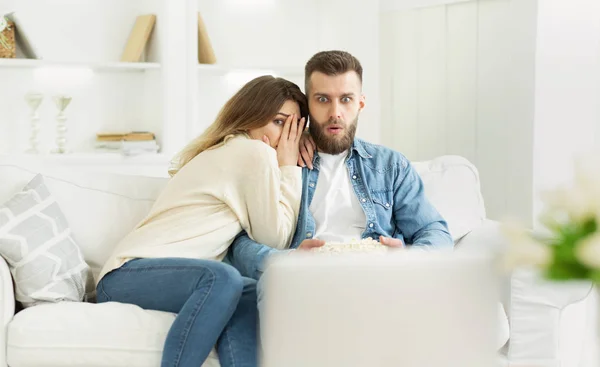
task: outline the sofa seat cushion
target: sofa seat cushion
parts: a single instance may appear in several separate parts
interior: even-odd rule
[[[160,366],[163,345],[175,314],[165,312],[146,310],[134,305],[111,302],[99,304],[70,302],[40,305],[26,309],[16,315],[8,327],[7,359],[10,367],[66,367],[70,366],[103,367],[143,367]],[[214,350],[202,367],[218,367],[219,363]]]

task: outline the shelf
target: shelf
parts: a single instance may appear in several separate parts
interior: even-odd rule
[[[27,154],[23,153],[13,154],[0,154],[0,165],[13,165],[22,167],[36,172],[49,173],[56,171],[70,172],[72,171],[98,173],[105,173],[163,178],[169,178],[168,170],[170,166],[170,157],[163,154],[142,154],[134,156],[124,156],[119,153],[113,153],[77,152],[79,153],[59,154]]]
[[[304,67],[263,67],[231,66],[215,64],[198,64],[198,69],[200,72],[204,72],[221,75],[232,73],[248,73],[257,74],[262,72],[266,74],[273,74],[277,76],[287,77],[300,76],[304,76]]]
[[[18,161],[41,162],[52,164],[56,163],[72,165],[153,165],[169,165],[171,158],[164,154],[155,154],[149,153],[130,156],[126,156],[120,153],[102,152],[75,152],[77,153],[57,154],[2,154],[0,157],[5,156]]]
[[[0,59],[0,68],[42,68],[46,67],[53,68],[89,68],[99,72],[117,72],[140,71],[160,69],[160,63],[154,63],[145,62],[135,63],[120,62],[104,63],[67,62],[50,61],[31,59]]]

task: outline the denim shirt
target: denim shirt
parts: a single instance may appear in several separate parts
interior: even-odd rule
[[[446,222],[424,195],[424,187],[421,179],[406,157],[390,149],[355,139],[345,162],[354,191],[358,198],[366,217],[367,223],[361,238],[371,237],[378,240],[380,235],[400,239],[408,246],[418,247],[430,249],[451,248],[453,244]],[[257,279],[263,274],[266,257],[283,250],[277,250],[253,241],[245,232],[241,232],[234,241],[228,252],[225,261],[236,267],[243,276]],[[296,230],[290,248],[296,249],[303,240],[312,238],[316,230],[315,221],[309,209],[317,184],[320,165],[320,156],[316,153],[313,162],[313,170],[303,168],[303,188],[301,205]]]

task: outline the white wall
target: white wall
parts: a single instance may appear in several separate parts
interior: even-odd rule
[[[379,1],[349,0],[316,0],[318,5],[317,12],[318,41],[317,45],[320,50],[335,49],[346,50],[358,58],[363,67],[363,92],[366,97],[366,106],[359,119],[357,136],[373,143],[381,143],[382,139],[381,123],[380,68],[380,55],[379,48],[380,30],[379,26],[380,18]]]
[[[600,2],[596,0],[571,0],[567,2],[559,0],[543,0],[538,3],[536,82],[534,160],[534,187],[536,195],[543,191],[569,181],[572,177],[573,162],[576,156],[588,153],[599,147],[600,117]],[[534,214],[539,213],[541,206],[538,200],[535,200]]]
[[[196,118],[192,124],[189,139],[199,134],[212,122],[223,105],[243,84],[255,77],[266,74],[276,75],[293,81],[303,89],[303,74],[304,64],[318,49],[317,29],[314,25],[318,21],[311,16],[315,13],[316,2],[311,0],[301,3],[289,0],[257,0],[253,1],[231,0],[216,1],[210,0],[197,0],[197,7],[205,23],[217,59],[217,63],[225,68],[217,71],[201,67],[197,68],[195,83],[198,92],[196,108]]]
[[[427,160],[440,155],[455,154],[466,157],[478,167],[481,177],[483,193],[489,217],[499,219],[509,215],[531,223],[533,106],[536,1],[532,0],[447,1],[440,6],[440,1],[389,1],[382,2],[381,27],[381,48],[382,97],[383,143],[408,155],[411,160]]]
[[[238,67],[242,69],[231,73],[216,73],[200,68],[197,73],[199,93],[197,120],[192,126],[193,136],[199,133],[213,121],[221,106],[243,83],[258,75],[270,73],[289,79],[304,89],[304,65],[312,55],[322,50],[339,49],[350,51],[362,62],[364,70],[363,91],[367,97],[367,107],[361,116],[357,135],[375,143],[380,143],[379,64],[379,10],[377,1],[367,3],[361,0],[305,0],[300,2],[293,0],[221,0],[198,0],[198,8],[206,24],[219,64]]]

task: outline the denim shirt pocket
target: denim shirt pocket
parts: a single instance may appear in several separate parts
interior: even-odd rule
[[[372,191],[371,194],[373,201],[376,205],[377,210],[378,209],[384,209],[382,210],[387,211],[391,210],[392,206],[392,191],[390,190],[386,190],[384,191]]]
[[[391,237],[394,231],[392,207],[393,205],[393,192],[390,190],[378,191],[374,190],[370,192],[374,205],[374,209],[376,217],[376,223],[377,227],[375,229],[378,234]]]

